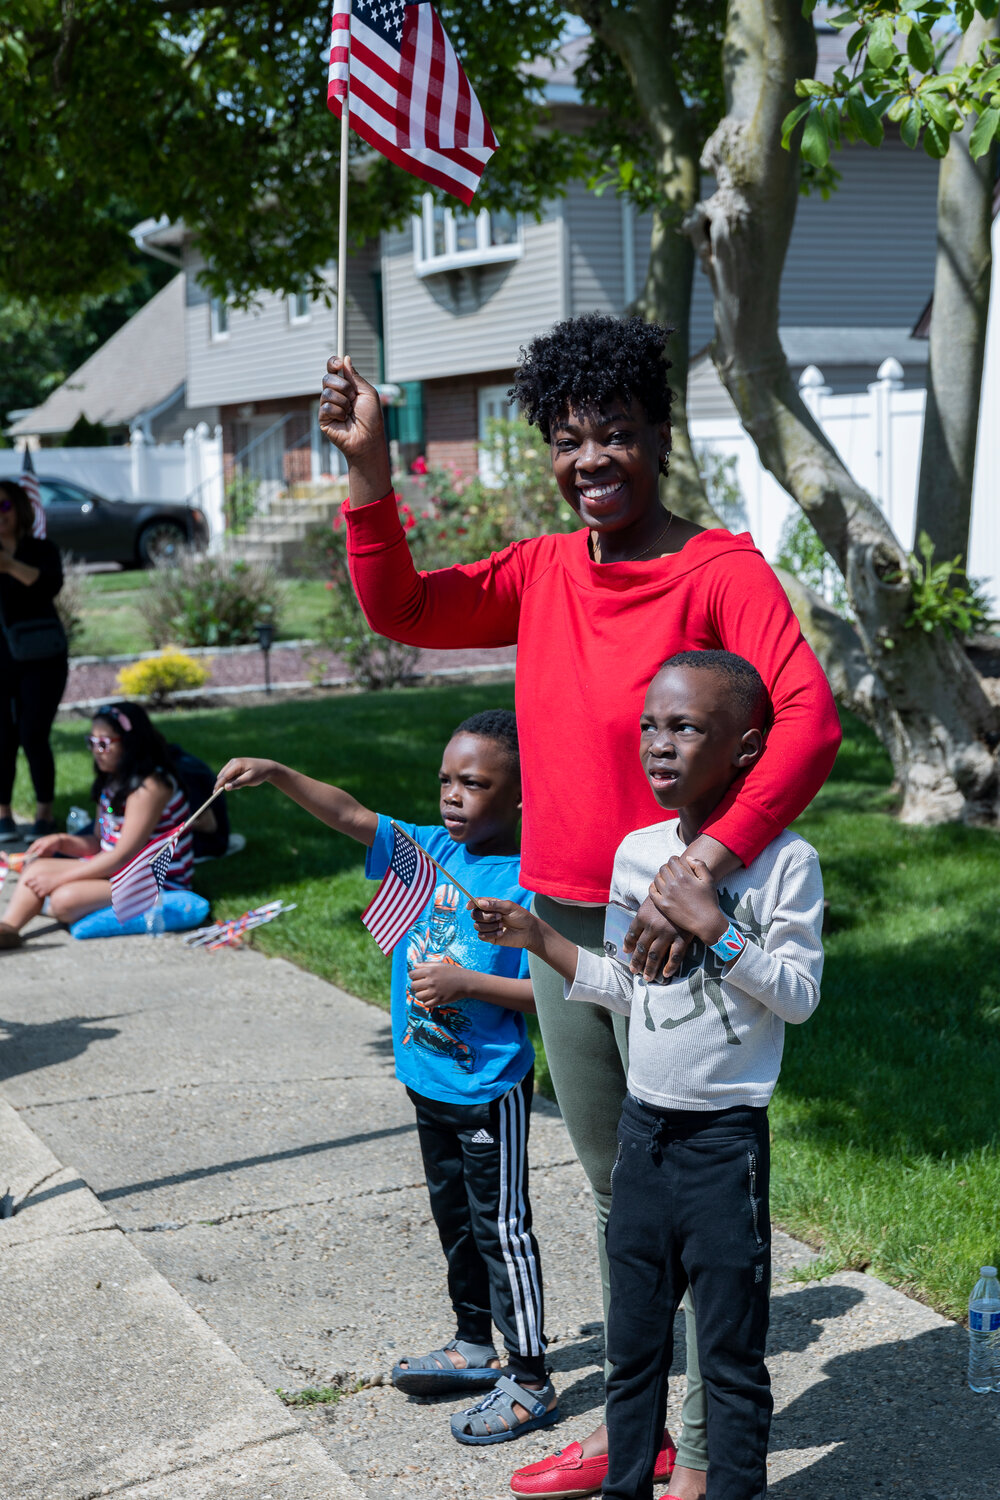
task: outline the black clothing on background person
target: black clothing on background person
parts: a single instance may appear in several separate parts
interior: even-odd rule
[[[36,661],[14,662],[9,650],[4,630],[0,626],[0,806],[11,801],[18,747],[24,748],[37,801],[43,804],[51,803],[54,793],[55,769],[49,738],[53,720],[65,687],[69,664],[66,652]],[[32,620],[58,617],[54,601],[63,584],[63,571],[59,549],[45,538],[21,537],[13,554],[14,560],[39,570],[39,578],[28,586],[8,574],[0,573],[0,613],[5,626]]]
[[[63,586],[63,572],[61,555],[57,546],[47,539],[30,536],[19,539],[12,559],[39,570],[40,577],[32,584],[26,585],[5,573],[0,573],[0,609],[5,624],[9,626],[29,620],[58,617],[54,601]],[[9,659],[6,637],[0,628],[0,662]]]

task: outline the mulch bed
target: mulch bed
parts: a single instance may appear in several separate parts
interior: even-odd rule
[[[350,672],[346,664],[331,651],[318,647],[275,647],[270,654],[270,673],[272,684],[310,683],[322,672],[322,677],[337,682],[349,682]],[[430,650],[421,652],[414,668],[415,675],[430,676],[442,673],[491,671],[508,666],[512,674],[517,648],[511,647],[471,650]],[[257,691],[264,688],[263,655],[257,651],[199,658],[212,674],[204,689],[225,687]],[[116,683],[121,664],[109,663],[71,664],[63,702],[64,707],[86,700],[112,699],[120,695]]]

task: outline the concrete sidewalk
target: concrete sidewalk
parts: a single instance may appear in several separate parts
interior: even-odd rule
[[[492,1449],[464,1449],[449,1437],[447,1417],[463,1403],[409,1401],[384,1383],[395,1359],[436,1346],[450,1333],[442,1261],[423,1186],[410,1106],[393,1077],[386,1015],[286,963],[249,953],[188,952],[176,938],[77,943],[42,923],[23,951],[0,959],[0,1090],[12,1109],[0,1112],[0,1151],[20,1212],[0,1226],[5,1321],[0,1353],[0,1496],[5,1500],[70,1500],[117,1492],[175,1500],[246,1494],[256,1500],[398,1496],[413,1500],[507,1497],[510,1471],[586,1433],[600,1415],[602,1340],[589,1194],[556,1110],[540,1100],[532,1129],[532,1194],[545,1269],[551,1358],[564,1421],[557,1429]],[[962,1384],[965,1332],[868,1276],[850,1273],[809,1283],[810,1251],[779,1234],[769,1359],[776,1395],[769,1491],[779,1500],[828,1500],[891,1494],[925,1500],[994,1500],[1000,1473],[1000,1399],[973,1396]],[[283,1406],[273,1393],[332,1386],[340,1399],[308,1410]],[[672,1381],[671,1420],[676,1421],[683,1381]]]

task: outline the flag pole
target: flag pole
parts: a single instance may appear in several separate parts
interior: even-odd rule
[[[348,8],[346,89],[341,107],[340,164],[340,186],[337,267],[337,353],[342,360],[346,353],[346,285],[348,185],[350,86],[351,12]]]
[[[400,834],[418,849],[430,863],[436,867],[446,878],[450,882],[458,888],[478,910],[482,910],[476,899],[457,879],[453,873],[438,862],[410,835],[394,821],[390,819],[390,823],[394,830]]]

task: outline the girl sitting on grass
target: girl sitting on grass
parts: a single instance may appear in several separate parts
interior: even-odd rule
[[[19,883],[0,924],[0,951],[18,948],[23,927],[45,909],[67,926],[91,912],[111,905],[110,877],[127,864],[152,838],[168,833],[191,814],[187,799],[171,768],[172,757],[164,739],[139,704],[121,703],[101,707],[95,714],[87,741],[93,756],[95,777],[91,793],[97,805],[96,832],[88,834],[53,833],[35,841],[29,848]],[[191,833],[186,831],[179,839],[166,878],[166,888],[190,888],[193,863]]]

